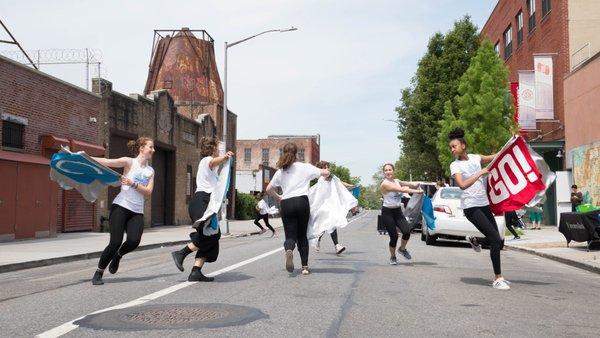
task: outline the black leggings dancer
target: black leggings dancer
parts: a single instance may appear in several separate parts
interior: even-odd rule
[[[384,224],[390,237],[389,246],[395,249],[397,245],[398,237],[398,228],[402,234],[402,239],[406,241],[410,238],[410,226],[404,216],[400,207],[392,208],[382,207],[382,221]]]
[[[109,219],[109,224],[110,238],[109,243],[102,253],[98,265],[97,274],[101,277],[106,267],[110,264],[109,269],[110,273],[114,274],[118,271],[120,260],[124,255],[136,249],[140,242],[144,227],[143,214],[136,213],[116,204],[112,204]],[[122,240],[126,231],[127,237],[125,242]],[[102,284],[100,281],[98,284]]]
[[[464,213],[466,217],[485,237],[485,239],[477,241],[481,244],[488,244],[490,247],[490,255],[495,275],[501,275],[501,267],[500,252],[503,246],[502,240],[494,217],[488,205],[482,207],[473,207],[464,209]]]
[[[281,215],[283,223],[285,235],[284,250],[294,250],[296,243],[297,243],[302,265],[303,267],[308,266],[309,249],[307,235],[307,228],[309,219],[310,211],[309,201],[307,195],[281,200]],[[293,264],[291,267],[287,265],[288,271],[291,269],[293,272]]]
[[[338,245],[338,238],[337,229],[336,229],[331,233],[330,234],[331,238],[334,244],[334,245]],[[322,234],[319,238],[319,242],[320,241],[323,235]]]
[[[269,218],[268,214],[261,215],[259,212],[256,212],[256,216],[254,220],[254,224],[260,228],[261,230],[265,230],[264,229],[260,223],[258,222],[262,219],[267,227],[274,233],[275,233],[275,231],[273,227],[269,224]]]

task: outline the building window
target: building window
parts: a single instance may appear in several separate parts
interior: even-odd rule
[[[305,162],[305,150],[303,149],[299,149],[298,152],[298,157],[299,161],[304,162]]]
[[[527,0],[528,9],[529,13],[528,22],[529,35],[534,30],[536,26],[535,17],[536,9],[535,0]]]
[[[183,140],[187,142],[197,146],[197,142],[198,126],[194,123],[189,121],[183,120],[181,120],[183,125],[182,126],[182,131],[181,136]]]
[[[12,122],[6,121],[2,121],[2,146],[5,147],[21,149],[24,147],[23,142],[24,125]]]
[[[251,148],[245,148],[244,151],[244,162],[248,163],[251,162]]]
[[[551,1],[549,0],[542,0],[542,17],[544,17],[550,12],[551,8]]]
[[[262,161],[263,165],[268,165],[269,163],[269,149],[267,148],[263,148],[262,151]]]
[[[192,178],[192,167],[191,165],[187,165],[186,170],[186,203],[189,203],[193,194],[195,191],[195,187],[192,186],[195,182]]]
[[[518,28],[517,35],[517,41],[519,48],[522,44],[523,40],[523,14],[520,10],[516,17],[517,27]]]
[[[512,52],[512,26],[510,26],[505,30],[504,35],[504,58],[507,59],[511,56]]]
[[[494,49],[497,54],[499,55],[500,53],[499,46],[499,42],[496,42],[495,46],[494,44]]]

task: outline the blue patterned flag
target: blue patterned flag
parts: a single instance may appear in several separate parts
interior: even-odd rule
[[[54,154],[50,162],[50,178],[61,186],[65,190],[75,189],[79,191],[84,198],[89,202],[94,202],[103,188],[107,185],[115,186],[120,186],[120,174],[100,164],[84,152],[72,153],[68,149],[63,147],[59,152]]]

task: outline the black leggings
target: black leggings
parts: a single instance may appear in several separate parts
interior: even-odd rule
[[[464,209],[464,213],[466,217],[485,237],[485,239],[479,242],[482,244],[488,244],[490,247],[490,255],[495,275],[501,275],[501,265],[500,254],[503,244],[495,219],[488,205],[482,207],[473,207]]]
[[[221,236],[220,229],[219,229],[217,234],[207,236],[203,234],[204,224],[200,224],[197,228],[195,232],[190,233],[190,238],[192,242],[198,249],[196,252],[195,259],[204,258],[206,262],[214,262],[217,260],[219,253],[219,240]],[[188,210],[192,223],[201,218],[204,214],[210,201],[211,194],[203,191],[197,191],[194,195],[188,206]],[[206,222],[210,222],[209,218]]]
[[[265,224],[270,230],[274,232],[275,231],[271,225],[270,225],[268,220],[269,218],[268,213],[263,215],[261,215],[258,211],[254,220],[254,224],[256,225],[262,230],[264,229],[259,222],[259,220],[263,220]]]
[[[103,251],[98,264],[98,269],[105,269],[108,265],[116,253],[122,256],[132,251],[137,248],[140,242],[144,227],[143,214],[137,213],[116,204],[112,204],[109,219],[109,224],[110,238],[108,246]],[[123,243],[124,232],[128,234],[125,242]]]
[[[505,212],[505,222],[507,229],[511,232],[514,237],[519,237],[518,233],[516,231],[513,226],[513,224],[518,224],[518,217],[515,211]]]
[[[389,246],[394,248],[397,246],[398,236],[398,229],[401,231],[403,240],[409,240],[411,228],[407,221],[402,212],[401,207],[396,208],[392,208],[382,207],[382,220],[390,238]]]
[[[302,266],[307,266],[308,264],[309,249],[307,235],[307,228],[309,219],[310,211],[309,201],[307,196],[300,196],[287,199],[281,200],[281,215],[284,227],[285,236],[286,238],[284,244],[285,250],[294,250],[296,242],[298,244],[298,248],[301,258]]]
[[[336,229],[331,233],[330,234],[331,238],[334,244],[334,245],[338,245],[338,238],[337,229]],[[319,240],[320,240],[323,235],[322,234],[319,238]]]

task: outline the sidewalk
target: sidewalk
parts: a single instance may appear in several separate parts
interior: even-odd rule
[[[540,230],[525,230],[521,240],[510,240],[508,235],[506,238],[505,247],[512,249],[527,252],[573,266],[597,273],[600,273],[600,250],[596,248],[588,252],[587,249],[587,243],[581,243],[572,241],[568,247],[564,235],[559,232],[556,226],[548,226]]]
[[[94,232],[79,232],[75,233],[60,233],[55,237],[51,238],[26,240],[0,243],[0,273],[17,270],[54,264],[71,261],[98,257],[109,242],[109,234]],[[189,234],[193,229],[188,225],[183,226],[164,226],[145,229],[141,242],[137,250],[151,249],[163,246],[180,245],[189,242]],[[230,235],[223,234],[222,239],[233,238],[259,234],[259,230],[253,223],[253,219],[244,221],[229,221]],[[281,218],[270,218],[270,224],[276,229],[282,227]],[[225,225],[221,224],[221,231],[225,232]],[[266,230],[265,236],[270,236],[270,231]]]

